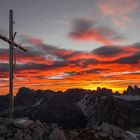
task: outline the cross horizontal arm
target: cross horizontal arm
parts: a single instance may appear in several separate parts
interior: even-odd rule
[[[27,52],[27,49],[26,49],[19,44],[18,44],[15,42],[13,42],[9,39],[1,34],[0,35],[0,39],[1,39],[9,43],[10,44],[14,43],[13,44],[14,46],[22,50],[23,51]]]

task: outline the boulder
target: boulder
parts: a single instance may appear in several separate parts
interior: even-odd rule
[[[125,134],[124,130],[123,130],[120,128],[116,126],[108,124],[109,123],[103,123],[101,126],[101,130],[99,130],[105,133],[109,136],[111,136],[117,138],[122,138],[126,135]]]
[[[0,125],[0,135],[3,135],[7,133],[8,131],[7,127],[3,125]]]
[[[58,128],[54,128],[56,129],[53,129],[48,138],[48,140],[66,140],[66,136],[65,138],[63,131]]]
[[[18,129],[14,136],[14,139],[17,140],[22,140],[24,135],[22,130]]]
[[[72,138],[78,137],[79,135],[80,134],[76,131],[71,131],[73,130],[69,131],[69,136]]]
[[[0,140],[66,140],[65,136],[64,135],[63,130],[60,129],[56,123],[48,124],[43,123],[38,120],[37,121],[33,121],[26,118],[20,118],[13,120],[14,119],[4,118],[0,118]]]
[[[23,128],[24,129],[32,125],[33,123],[33,121],[31,120],[26,119],[28,118],[18,118],[20,119],[16,119],[14,122],[14,125],[19,128]]]
[[[2,137],[0,137],[0,140],[6,140]]]

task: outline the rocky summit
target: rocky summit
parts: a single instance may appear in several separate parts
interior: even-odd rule
[[[124,90],[123,94],[128,95],[140,95],[140,88],[136,85],[133,87],[129,85],[127,89],[128,90]]]
[[[127,131],[127,132],[120,128],[113,125],[111,125],[107,123],[102,123],[102,125],[94,127],[95,128],[89,129],[68,129],[62,130],[57,124],[53,123],[49,124],[40,122],[39,120],[34,121],[30,120],[27,118],[18,118],[14,120],[15,119],[5,118],[0,118],[0,140],[139,140],[140,136],[140,135],[139,131],[135,132],[136,133],[130,132]]]
[[[34,90],[27,88],[20,88],[18,92],[15,97],[14,119],[8,119],[8,106],[9,99],[8,95],[0,96],[0,140],[6,140],[19,139],[20,136],[26,140],[60,140],[64,139],[69,140],[132,140],[139,140],[140,138],[140,99],[139,88],[136,86],[133,87],[129,86],[126,91],[125,94],[119,94],[119,92],[112,93],[114,92],[110,89],[104,88],[97,88],[97,90],[73,89],[69,89],[63,92],[61,91],[56,92],[49,90]],[[61,138],[57,138],[59,134]]]
[[[120,94],[115,92],[115,95],[111,89],[103,88],[97,88],[97,90],[73,89],[69,89],[64,92],[60,91],[56,92],[49,90],[34,90],[24,87],[19,89],[19,90],[15,97],[15,105],[14,116],[15,118],[26,117],[34,121],[39,120],[46,123],[56,123],[64,129],[76,129],[89,127],[91,128],[95,125],[104,122],[118,126],[124,129],[131,129],[140,126],[140,97],[138,93],[134,95],[133,91],[138,91],[139,89],[137,86],[133,87],[129,86],[127,91],[131,91],[131,94]],[[4,96],[0,96],[0,117],[8,117],[8,104],[9,100],[8,94]]]
[[[0,118],[0,140],[66,140],[63,130],[60,129],[57,124],[49,124],[41,123],[39,120],[33,121],[26,118],[20,118],[13,120],[14,119],[4,118]]]

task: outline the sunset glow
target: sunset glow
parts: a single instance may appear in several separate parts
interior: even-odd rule
[[[103,87],[110,88],[114,91],[118,91],[122,92],[129,85],[136,85],[140,86],[140,42],[139,36],[140,34],[137,28],[140,22],[138,18],[140,10],[139,5],[139,0],[100,0],[96,1],[84,0],[78,0],[79,4],[83,3],[84,7],[89,7],[85,11],[81,12],[81,7],[78,12],[74,14],[79,16],[74,16],[73,12],[71,11],[69,20],[67,17],[68,12],[66,7],[72,8],[73,6],[75,2],[69,7],[69,3],[67,3],[63,10],[67,11],[65,16],[62,10],[60,15],[53,15],[51,9],[49,14],[45,16],[45,12],[40,13],[42,16],[35,16],[36,12],[36,5],[33,5],[33,9],[27,6],[27,11],[32,10],[29,18],[27,13],[15,7],[15,17],[17,25],[15,25],[15,30],[19,32],[19,36],[17,37],[17,41],[22,43],[28,51],[27,53],[22,52],[16,48],[16,63],[14,85],[14,90],[15,94],[20,87],[28,87],[34,89],[43,89],[41,90],[50,89],[56,91],[62,90],[63,91],[69,88],[74,88],[95,89],[98,87]],[[8,93],[9,80],[8,79],[8,45],[0,40],[0,94],[4,94]],[[5,10],[0,15],[1,21],[8,19],[8,12],[9,7],[12,8],[4,3]],[[8,28],[8,20],[5,24],[0,22],[1,32],[7,35]],[[59,8],[60,10],[61,5],[57,5],[59,6],[54,8],[55,14]],[[47,4],[43,2],[46,7],[41,8],[48,13],[47,9]],[[31,7],[32,3],[25,0]],[[34,18],[32,22],[30,22],[30,18]],[[18,0],[14,0],[15,4]],[[127,8],[123,8],[125,4]],[[119,16],[115,16],[117,12]],[[38,12],[42,10],[37,9]],[[92,13],[95,9],[96,12]],[[48,18],[48,21],[44,20]],[[64,5],[65,2],[62,0]],[[53,0],[52,5],[55,0]],[[85,4],[89,3],[89,5]],[[91,3],[93,7],[92,9]]]

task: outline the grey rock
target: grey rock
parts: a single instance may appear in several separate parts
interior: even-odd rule
[[[23,131],[19,129],[19,131],[18,129],[14,137],[15,140],[22,140],[23,138]]]
[[[75,131],[70,131],[69,134],[70,137],[75,138],[73,137],[78,137],[79,135],[79,133]]]
[[[1,118],[0,116],[0,124],[3,124],[4,122],[4,118]]]
[[[52,129],[58,128],[58,125],[56,123],[52,123],[51,126]]]
[[[8,126],[9,125],[13,124],[14,120],[15,119],[9,118],[5,118],[4,121],[4,125]]]
[[[6,135],[8,137],[13,137],[16,131],[12,130],[13,129],[8,129],[8,131]]]
[[[19,128],[23,128],[24,129],[32,125],[33,123],[34,122],[25,118],[18,118],[20,119],[16,119],[14,122],[14,126],[18,127]]]
[[[36,120],[35,123],[35,125],[39,126],[44,127],[42,123],[38,120]]]
[[[43,138],[43,140],[48,140],[48,137],[46,133]]]
[[[108,134],[103,132],[99,132],[98,135],[102,137],[107,138],[108,136]]]
[[[125,132],[120,128],[116,126],[108,124],[109,123],[103,123],[101,126],[101,128],[102,132],[106,133],[108,136],[112,136],[116,138],[123,138],[125,134]]]
[[[31,129],[32,131],[32,132],[31,136],[33,140],[42,140],[43,138],[43,136],[45,133],[44,129],[41,128],[43,127],[37,126]]]
[[[29,120],[26,118],[20,118],[15,120],[7,118],[0,118],[1,123],[0,124],[0,140],[66,140],[66,139],[62,130],[60,129],[59,129],[58,125],[54,123],[52,124],[44,124],[39,121],[38,120],[34,122],[34,121]],[[70,135],[80,135],[76,133],[77,134],[71,132],[72,134]]]
[[[63,131],[58,128],[57,128],[53,129],[53,130],[50,135],[49,134],[48,140],[66,140],[66,138],[63,132]]]
[[[2,135],[8,132],[8,130],[6,126],[2,125],[0,125],[0,135]]]
[[[28,136],[25,136],[24,140],[33,140],[31,136],[30,135],[26,135]]]
[[[140,135],[137,135],[137,140],[140,140]]]
[[[16,140],[13,138],[7,138],[7,140]]]
[[[0,140],[6,140],[2,137],[0,137]]]

